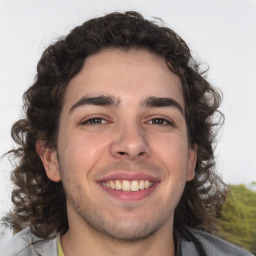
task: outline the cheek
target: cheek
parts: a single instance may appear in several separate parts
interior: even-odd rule
[[[187,180],[188,164],[188,147],[186,137],[183,138],[178,136],[171,136],[173,137],[159,141],[158,140],[157,153],[157,160],[160,161],[166,171],[165,173],[166,175],[165,181],[166,189],[166,193],[170,193],[169,190],[175,189],[172,194],[180,193],[183,189]]]
[[[173,136],[169,138],[163,138],[162,140],[158,140],[156,143],[155,149],[157,149],[158,154],[161,158],[164,163],[166,163],[167,167],[172,167],[170,168],[178,167],[178,165],[182,171],[187,165],[188,153],[188,146],[186,138],[184,138],[177,136]]]
[[[64,140],[60,144],[60,158],[65,161],[65,166],[71,168],[73,172],[76,171],[78,172],[82,170],[83,173],[88,173],[93,166],[98,163],[107,150],[106,149],[109,142],[106,141],[106,135],[105,138],[105,142],[102,137],[103,136],[89,135],[78,136],[72,135],[74,136],[66,136]]]

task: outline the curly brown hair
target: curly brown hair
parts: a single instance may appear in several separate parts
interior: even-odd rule
[[[125,50],[132,49],[145,49],[164,58],[171,71],[178,75],[181,80],[185,102],[185,116],[190,144],[198,145],[196,166],[194,179],[186,184],[181,200],[175,210],[175,228],[177,229],[187,226],[210,232],[214,231],[214,221],[225,199],[225,185],[215,172],[214,145],[217,129],[222,123],[223,115],[217,110],[220,104],[221,97],[219,92],[210,85],[204,77],[205,72],[201,71],[198,63],[194,60],[186,43],[172,30],[160,24],[159,20],[151,21],[144,19],[142,15],[136,12],[127,12],[123,13],[113,13],[97,18],[92,19],[73,29],[67,36],[60,39],[45,50],[37,66],[37,75],[34,83],[23,95],[25,118],[18,121],[12,126],[12,137],[19,147],[8,152],[19,162],[12,174],[12,180],[15,185],[12,195],[13,210],[4,220],[17,232],[29,226],[32,233],[38,237],[45,239],[50,238],[54,231],[65,233],[68,229],[65,192],[61,182],[56,183],[47,178],[43,165],[36,151],[36,142],[43,141],[47,147],[56,149],[59,120],[62,108],[65,91],[71,79],[82,69],[85,59],[89,56],[107,48],[117,48]],[[217,120],[215,113],[219,113]]]

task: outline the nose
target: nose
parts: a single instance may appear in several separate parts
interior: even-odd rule
[[[114,134],[113,140],[110,151],[111,151],[112,156],[123,159],[132,160],[144,159],[148,157],[150,154],[150,148],[146,138],[145,131],[144,133],[143,128],[136,124],[131,125],[123,124],[123,126],[119,128],[115,135]]]

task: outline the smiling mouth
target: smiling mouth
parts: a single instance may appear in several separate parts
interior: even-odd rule
[[[144,190],[149,188],[153,186],[154,184],[154,182],[147,180],[111,180],[107,181],[101,182],[101,185],[105,187],[113,190],[117,190],[129,192],[135,192],[140,190]]]

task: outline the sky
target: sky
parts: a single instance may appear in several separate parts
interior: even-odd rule
[[[24,92],[33,82],[36,72],[36,65],[43,51],[48,45],[67,33],[73,28],[88,19],[114,11],[122,11],[133,10],[141,12],[146,18],[160,17],[166,25],[175,30],[187,43],[191,49],[193,56],[209,68],[208,79],[212,85],[219,88],[223,94],[223,102],[220,110],[225,114],[225,123],[218,137],[218,142],[216,150],[217,171],[223,178],[225,182],[233,184],[248,183],[256,180],[256,102],[255,98],[256,92],[256,1],[252,0],[142,0],[133,1],[123,0],[95,0],[91,1],[83,0],[0,0],[0,118],[0,156],[15,146],[10,137],[11,125],[22,116],[22,96]],[[11,185],[9,178],[11,167],[7,158],[3,158],[0,163],[0,216],[10,208],[10,199]]]

